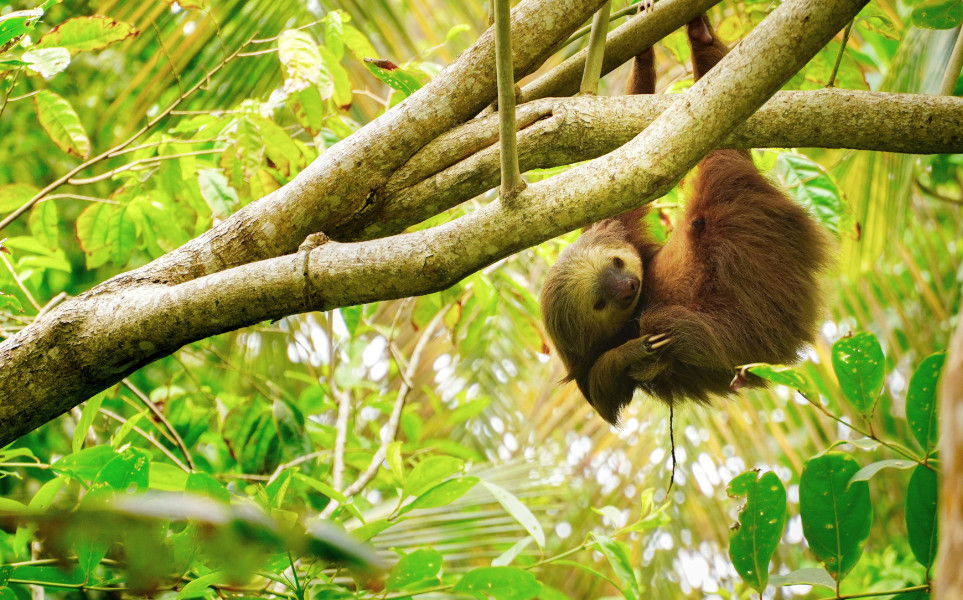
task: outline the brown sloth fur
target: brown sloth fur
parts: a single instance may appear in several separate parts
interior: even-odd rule
[[[540,297],[545,326],[568,372],[567,380],[575,380],[584,396],[605,420],[614,424],[636,388],[670,406],[687,399],[706,404],[712,395],[727,396],[737,366],[755,362],[791,363],[814,337],[821,311],[818,275],[830,260],[827,236],[813,218],[758,172],[747,150],[714,150],[701,162],[683,218],[662,248],[653,241],[644,223],[647,206],[589,226],[575,242],[563,251],[549,272]],[[697,81],[727,53],[704,16],[691,21],[687,27]],[[636,56],[628,93],[654,93],[655,80],[652,48]],[[750,376],[743,385],[760,386],[763,380]]]

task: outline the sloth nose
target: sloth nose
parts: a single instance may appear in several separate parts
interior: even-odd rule
[[[605,280],[605,286],[613,302],[621,309],[629,308],[638,294],[640,283],[638,279],[633,276],[626,276],[619,274],[612,274]]]

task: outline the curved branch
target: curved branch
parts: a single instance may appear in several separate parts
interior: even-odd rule
[[[444,289],[466,275],[512,253],[607,215],[622,212],[664,193],[670,185],[752,113],[865,4],[865,0],[787,0],[686,94],[679,97],[644,132],[615,152],[527,188],[517,198],[524,210],[505,210],[498,201],[455,221],[427,230],[360,243],[328,243],[309,251],[247,264],[174,285],[147,283],[117,288],[108,282],[51,310],[0,347],[0,447],[54,417],[148,363],[198,339],[288,314],[422,294]]]
[[[830,89],[807,92],[778,92],[751,117],[718,145],[734,148],[786,148],[809,147],[872,150],[916,154],[963,153],[963,98]],[[372,207],[373,221],[344,223],[331,233],[340,239],[370,239],[398,233],[408,227],[498,186],[497,122],[490,116],[473,120],[431,141],[385,184],[385,199]],[[519,107],[520,134],[518,140],[522,171],[549,168],[592,159],[612,151],[638,135],[675,101],[678,95],[633,95],[606,98],[586,97],[541,99]]]

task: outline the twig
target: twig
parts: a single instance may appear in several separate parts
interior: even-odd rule
[[[192,470],[180,460],[174,454],[152,435],[135,425],[131,428],[141,436],[157,448],[181,469],[188,473]],[[112,419],[122,424],[126,423],[127,419],[105,408],[100,408],[99,412]]]
[[[956,85],[963,67],[963,27],[960,30],[942,81],[940,88],[940,95],[952,96],[955,89]]]
[[[40,311],[41,307],[37,301],[33,297],[21,280],[18,274],[13,267],[4,254],[5,253],[0,252],[0,256],[5,266],[11,274],[14,280],[21,291],[26,297],[35,310]]]
[[[834,87],[835,79],[851,32],[854,21],[850,21],[844,30],[843,39],[838,53],[837,54],[833,68],[829,80],[826,87],[830,88]]]
[[[132,392],[137,399],[149,409],[154,416],[166,429],[170,437],[180,450],[184,456],[186,462],[192,473],[196,469],[189,451],[185,443],[174,427],[166,418],[163,413],[144,393],[131,383],[128,378],[123,378],[122,383],[128,390]]]
[[[344,455],[347,433],[347,423],[350,410],[350,396],[347,391],[339,392],[335,386],[336,360],[335,356],[333,323],[334,311],[327,312],[326,333],[328,340],[329,358],[328,362],[329,368],[328,380],[329,390],[333,397],[338,398],[338,410],[336,422],[336,437],[332,470],[332,485],[337,490],[342,490],[344,466]]]
[[[441,310],[436,314],[423,331],[412,353],[409,363],[402,376],[402,382],[391,414],[388,421],[382,430],[381,443],[366,470],[347,488],[343,491],[343,495],[348,498],[360,492],[376,475],[386,456],[388,446],[394,441],[398,431],[401,417],[407,397],[413,387],[412,382],[423,352],[438,326],[442,323],[446,310]],[[320,519],[328,519],[340,504],[333,499],[320,514]]]
[[[500,126],[501,158],[501,182],[500,195],[505,203],[511,203],[517,195],[525,186],[519,170],[516,134],[515,101],[516,101],[511,46],[511,21],[509,0],[494,0],[495,10],[495,33],[496,65],[498,96],[498,109]]]
[[[581,94],[597,94],[599,80],[601,73],[611,9],[611,0],[607,0],[604,4],[594,15],[588,46],[588,54],[585,62],[580,90]]]

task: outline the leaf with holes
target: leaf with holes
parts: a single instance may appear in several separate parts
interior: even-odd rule
[[[754,470],[735,477],[727,486],[727,494],[731,497],[745,497],[747,502],[739,514],[739,525],[730,531],[730,542],[729,555],[735,568],[743,580],[761,594],[768,584],[769,564],[786,524],[786,491],[780,479],[772,472],[760,474]]]

